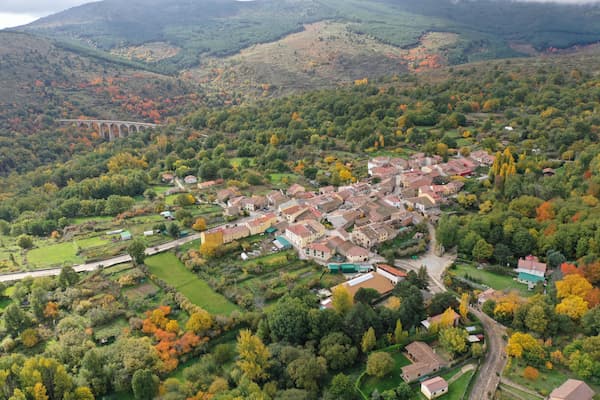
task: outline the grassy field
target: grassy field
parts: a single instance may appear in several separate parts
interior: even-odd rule
[[[501,384],[498,390],[499,396],[498,400],[540,400],[540,397],[532,395],[523,391],[516,389],[506,385]]]
[[[564,383],[569,378],[577,378],[558,368],[551,370],[539,369],[540,375],[538,379],[534,381],[524,378],[523,375],[524,368],[527,366],[525,362],[514,359],[513,358],[507,371],[505,371],[505,376],[512,381],[537,392],[545,396],[549,394],[552,389],[557,387]],[[597,386],[592,389],[598,390]]]
[[[284,173],[274,173],[269,175],[269,176],[271,183],[276,184],[281,184],[285,177],[286,180],[287,178],[287,183],[290,184],[294,183],[298,180],[298,176],[294,174]]]
[[[41,268],[64,263],[80,263],[84,260],[77,254],[77,245],[73,242],[66,242],[57,244],[47,245],[32,250],[27,253],[27,260],[29,265],[34,267]]]
[[[71,219],[71,223],[75,225],[84,224],[82,223],[91,222],[107,222],[111,221],[115,218],[111,216],[98,216],[94,217],[79,217]]]
[[[145,262],[151,272],[174,287],[187,297],[191,302],[201,307],[214,314],[223,314],[228,315],[239,308],[223,296],[215,291],[204,281],[187,269],[173,253],[165,253],[147,258]]]
[[[473,374],[473,371],[470,371],[464,374],[450,385],[448,390],[448,394],[443,397],[447,400],[461,400],[466,389]]]
[[[368,397],[376,389],[380,392],[394,388],[403,382],[401,375],[401,368],[411,363],[403,354],[402,351],[396,351],[391,354],[395,361],[395,365],[394,368],[390,374],[381,379],[371,376],[365,375],[361,383],[361,389]]]
[[[272,266],[285,264],[287,261],[287,255],[295,253],[291,250],[288,251],[275,253],[249,260],[243,263],[244,266],[255,266],[260,263],[266,266]]]
[[[467,264],[456,264],[455,268],[451,269],[451,272],[463,278],[467,275],[480,281],[481,283],[497,290],[512,289],[518,291],[520,295],[527,297],[533,295],[534,293],[528,290],[526,285],[518,282],[510,276],[497,274],[489,271],[483,270]]]

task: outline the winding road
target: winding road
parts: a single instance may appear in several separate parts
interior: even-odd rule
[[[506,333],[506,328],[476,308],[471,307],[470,311],[482,322],[486,335],[486,344],[487,350],[469,398],[471,400],[483,400],[492,398],[500,382],[500,377],[507,361],[504,350],[505,344],[503,337]],[[429,222],[428,226],[430,237],[429,250],[416,260],[395,260],[395,265],[402,268],[417,270],[422,264],[426,266],[430,279],[429,291],[433,293],[440,293],[447,290],[443,284],[443,272],[455,261],[456,255],[451,253],[446,253],[440,257],[435,254],[436,243],[434,227]]]

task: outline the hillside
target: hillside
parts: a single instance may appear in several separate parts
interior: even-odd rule
[[[106,58],[91,57],[67,50],[46,39],[22,33],[0,32],[0,143],[0,175],[16,170],[23,170],[57,160],[67,160],[83,137],[88,147],[99,138],[91,132],[85,135],[79,132],[57,132],[52,121],[57,118],[76,118],[83,116],[110,119],[163,122],[167,117],[191,110],[192,106],[206,100],[190,85],[176,79],[110,61]]]
[[[334,20],[344,24],[349,32],[369,37],[396,47],[410,47],[418,43],[423,34],[430,31],[453,32],[460,37],[449,51],[449,62],[453,64],[474,60],[518,55],[518,45],[529,45],[538,50],[566,47],[600,41],[600,5],[570,6],[565,5],[483,0],[475,1],[426,0],[417,2],[406,0],[288,0],[226,1],[206,0],[191,2],[181,0],[171,1],[161,0],[120,2],[116,0],[106,0],[80,6],[39,20],[19,29],[67,40],[76,40],[89,46],[133,58],[170,72],[198,65],[209,57],[220,57],[234,54],[255,44],[272,42],[292,33],[303,30],[303,25],[325,20]]]

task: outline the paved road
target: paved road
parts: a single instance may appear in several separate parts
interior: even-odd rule
[[[409,259],[395,260],[395,265],[404,269],[413,270],[417,271],[420,267],[424,265],[428,272],[432,284],[430,284],[430,291],[434,293],[439,293],[447,290],[444,286],[442,277],[444,272],[454,261],[456,257],[456,254],[446,253],[440,257],[435,254],[435,250],[437,246],[435,235],[435,230],[432,224],[428,222],[429,236],[430,234],[429,250],[424,254],[415,260]]]
[[[60,274],[61,268],[51,268],[53,269],[48,269],[13,273],[0,275],[0,282],[13,281],[24,279],[26,277],[36,277],[55,276]],[[128,255],[123,255],[100,261],[77,265],[73,267],[76,272],[92,271],[97,269],[101,266],[108,267],[131,261],[131,257]],[[159,245],[148,248],[146,250],[146,255],[152,255],[167,251],[181,245],[200,238],[200,234],[195,234]]]
[[[502,336],[506,334],[506,328],[482,312],[472,307],[470,311],[480,319],[484,327],[486,335],[486,345],[487,349],[484,361],[480,367],[479,373],[472,390],[469,399],[476,400],[491,399],[496,391],[499,383],[501,374],[507,363],[507,358],[504,350],[505,342]]]
[[[505,343],[502,337],[506,332],[506,328],[475,308],[471,308],[471,312],[475,315],[482,321],[486,335],[486,343],[487,349],[485,358],[481,365],[478,376],[470,395],[470,400],[479,400],[490,399],[495,393],[500,380],[500,376],[496,375],[497,371],[500,375],[505,367],[507,361],[504,350]],[[443,280],[442,276],[445,270],[454,262],[456,255],[451,253],[446,253],[440,257],[435,254],[435,250],[437,245],[435,237],[435,230],[432,224],[428,224],[430,237],[429,250],[422,256],[415,260],[396,260],[395,265],[402,268],[417,270],[420,266],[425,265],[430,277],[430,285],[429,290],[433,293],[439,293],[447,290],[443,284]],[[491,396],[487,395],[491,392]]]

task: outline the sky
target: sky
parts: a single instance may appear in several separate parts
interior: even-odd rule
[[[0,29],[22,25],[33,21],[41,17],[64,10],[71,7],[90,2],[90,0],[0,0]],[[600,2],[600,0],[551,0],[555,2],[574,4],[579,3],[589,3]],[[549,0],[524,0],[527,1],[536,1],[541,2]]]

